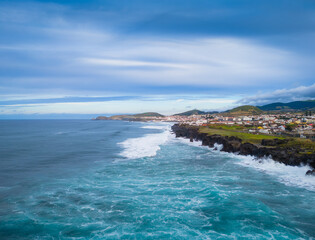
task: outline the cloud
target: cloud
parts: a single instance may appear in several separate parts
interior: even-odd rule
[[[235,102],[214,100],[208,97],[209,101],[200,101],[202,93],[208,96],[222,95],[222,99],[238,99],[245,94],[251,94],[259,89],[261,98],[245,98],[241,101],[264,102],[272,101],[273,97],[262,93],[285,87],[313,85],[315,55],[314,40],[314,4],[307,0],[291,1],[284,6],[284,1],[264,1],[242,0],[237,4],[230,0],[197,1],[193,0],[156,1],[136,0],[131,1],[119,0],[63,1],[59,0],[45,1],[21,1],[14,0],[0,2],[0,95],[7,95],[7,102],[2,98],[2,108],[19,105],[29,106],[27,112],[52,112],[82,112],[103,111],[107,113],[158,109],[165,112],[173,104],[179,109],[185,110],[185,106],[207,109],[222,108]],[[139,99],[114,99],[92,96],[145,96],[150,97]],[[286,101],[299,96],[298,94],[287,95],[276,92],[277,97],[283,96],[280,101]],[[182,101],[174,102],[189,92],[193,102],[186,98]],[[27,99],[15,99],[13,95],[33,95]],[[158,99],[158,95],[173,95],[174,98]],[[79,96],[69,98],[62,96]]]
[[[146,39],[131,38],[127,41],[117,42],[114,37],[107,39],[105,45],[98,43],[97,38],[93,42],[82,42],[75,37],[64,44],[55,43],[53,49],[50,43],[43,43],[36,46],[32,44],[20,46],[16,45],[10,48],[9,44],[0,48],[3,53],[0,59],[0,83],[3,88],[22,88],[26,91],[34,89],[53,89],[101,91],[122,91],[122,94],[128,94],[145,90],[146,93],[157,86],[171,87],[175,90],[182,86],[213,88],[224,88],[265,87],[268,83],[277,84],[294,80],[298,76],[302,76],[309,73],[302,66],[307,59],[302,60],[299,56],[291,52],[261,45],[251,40],[231,38],[191,38],[189,42],[184,40],[146,38]]]
[[[165,95],[166,96],[150,97],[123,97],[103,98],[99,97],[91,98],[66,98],[36,99],[2,101],[0,104],[0,119],[2,114],[6,115],[15,114],[62,114],[66,113],[73,114],[94,114],[98,115],[107,114],[136,113],[154,111],[164,114],[173,114],[179,112],[187,111],[187,106],[191,106],[191,109],[196,108],[204,110],[220,110],[225,109],[226,104],[231,104],[235,103],[235,99],[230,99],[211,97],[201,96],[202,100],[197,98],[198,97],[182,96],[181,101],[178,101],[177,97]]]
[[[117,54],[109,50],[107,54],[115,56],[123,60],[115,62],[116,67],[120,62],[122,67],[127,65],[124,59],[132,59],[136,62],[128,62],[128,66],[135,68],[121,69],[96,68],[95,71],[103,69],[106,74],[122,79],[127,79],[131,82],[143,84],[149,83],[153,85],[168,85],[213,86],[211,87],[220,86],[228,87],[237,86],[264,86],[268,82],[273,83],[291,80],[296,76],[302,73],[293,66],[300,65],[298,56],[290,52],[262,45],[250,40],[231,38],[196,38],[189,41],[190,42],[179,40],[175,42],[170,39],[166,39],[158,41],[151,39],[141,40],[141,47],[137,43],[138,39],[133,39],[125,43],[119,44],[122,51]],[[158,64],[146,60],[148,55],[152,59],[160,59]],[[144,68],[147,66],[163,67],[165,68],[157,69]],[[160,61],[165,63],[160,65]],[[105,62],[109,65],[109,61]]]
[[[139,97],[133,96],[116,96],[114,97],[71,97],[55,98],[35,99],[24,99],[12,100],[0,101],[0,106],[20,105],[21,104],[24,106],[31,104],[39,104],[60,103],[78,103],[93,102],[97,102],[118,101],[125,101],[137,99],[141,99]]]
[[[236,103],[242,104],[261,105],[262,105],[274,102],[286,102],[302,100],[314,99],[315,97],[315,84],[314,84],[310,86],[301,86],[296,88],[286,89],[282,89],[267,93],[262,93],[251,97],[247,97],[240,100]]]
[[[162,62],[145,61],[131,60],[113,59],[109,59],[89,58],[84,58],[78,60],[82,62],[83,63],[95,65],[109,66],[124,67],[148,67],[169,68],[180,68],[180,69],[192,67],[187,64],[181,64]]]
[[[158,3],[137,0],[131,4],[127,2],[118,0],[114,2],[105,1],[102,3],[93,1],[89,4],[72,2],[55,3],[3,4],[2,7],[7,10],[0,13],[0,30],[3,37],[0,42],[0,87],[12,92],[23,88],[25,92],[52,89],[67,91],[98,91],[115,92],[124,95],[170,91],[181,93],[183,88],[192,89],[202,88],[212,94],[221,88],[228,92],[247,92],[258,87],[264,90],[272,84],[275,88],[284,83],[293,85],[296,78],[314,75],[310,64],[314,59],[304,57],[293,51],[268,45],[261,40],[236,30],[232,32],[228,25],[238,21],[238,15],[249,10],[246,6],[245,10],[232,4],[223,4],[219,1],[196,3],[192,1],[179,5],[162,1]],[[165,18],[173,31],[165,35],[155,34],[167,30]],[[255,5],[245,0],[259,12],[259,4]],[[175,33],[186,32],[185,36]],[[272,8],[267,11],[275,13]],[[146,28],[152,28],[152,33]],[[286,14],[282,10],[279,14]],[[175,12],[169,11],[179,9]],[[218,29],[213,29],[216,25]],[[231,32],[226,34],[221,32]]]

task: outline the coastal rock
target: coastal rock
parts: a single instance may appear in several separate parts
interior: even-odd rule
[[[311,176],[315,176],[315,170],[308,170],[306,173],[306,175]]]
[[[278,145],[287,143],[289,141],[286,139],[281,139],[275,138],[277,139],[262,139],[261,145],[266,146],[278,146]]]
[[[251,155],[256,156],[258,153],[258,147],[250,143],[245,143],[241,145],[240,150],[240,154],[243,155]]]
[[[242,140],[236,137],[232,137],[234,136],[230,137],[225,137],[221,144],[223,144],[223,146],[222,151],[234,153],[236,152],[240,152],[242,144]]]
[[[230,137],[218,135],[209,135],[205,133],[200,133],[199,128],[194,126],[174,124],[172,127],[173,132],[175,133],[176,137],[182,137],[187,138],[191,140],[201,141],[204,146],[214,147],[214,144],[218,144],[223,145],[222,151],[234,153],[237,153],[241,155],[249,155],[257,157],[257,158],[270,157],[275,161],[288,165],[293,166],[308,165],[314,169],[315,169],[315,153],[307,154],[303,154],[298,151],[300,150],[293,147],[284,147],[281,145],[289,141],[286,139],[263,139],[260,144],[255,144],[244,142],[240,139],[236,137],[232,136]],[[308,173],[313,175],[313,173]]]

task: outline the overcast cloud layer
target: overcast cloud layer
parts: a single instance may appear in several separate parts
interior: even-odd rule
[[[112,1],[11,1],[0,1],[0,114],[83,113],[128,113],[146,111],[159,111],[167,114],[186,110],[190,108],[199,108],[205,110],[223,110],[241,104],[260,105],[276,101],[285,102],[315,98],[315,45],[315,2],[310,0],[284,1],[277,0],[205,1],[198,0],[172,1],[135,0],[131,1],[116,0]]]

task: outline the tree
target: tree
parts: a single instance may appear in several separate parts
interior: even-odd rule
[[[291,131],[290,132],[293,130],[293,126],[290,124],[289,124],[285,126],[285,130],[287,131]]]

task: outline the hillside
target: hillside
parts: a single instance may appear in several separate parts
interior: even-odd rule
[[[280,102],[268,104],[263,106],[258,106],[261,110],[266,111],[302,111],[311,110],[315,111],[315,100],[310,100],[306,101],[297,101],[286,103],[280,103]]]
[[[148,118],[153,117],[151,118],[158,117],[162,117],[164,116],[160,114],[155,112],[148,112],[144,113],[131,115],[114,115],[110,117],[99,116],[94,120],[122,120],[139,121],[143,120],[140,118]]]
[[[195,109],[193,110],[187,111],[182,113],[174,114],[174,116],[188,116],[195,115],[206,114],[206,112]]]
[[[245,105],[243,106],[237,107],[230,110],[226,112],[226,114],[231,115],[257,115],[263,113],[263,111],[257,107],[249,105]]]
[[[138,117],[163,117],[165,116],[158,113],[154,112],[144,112],[146,113],[136,114],[131,116]]]

